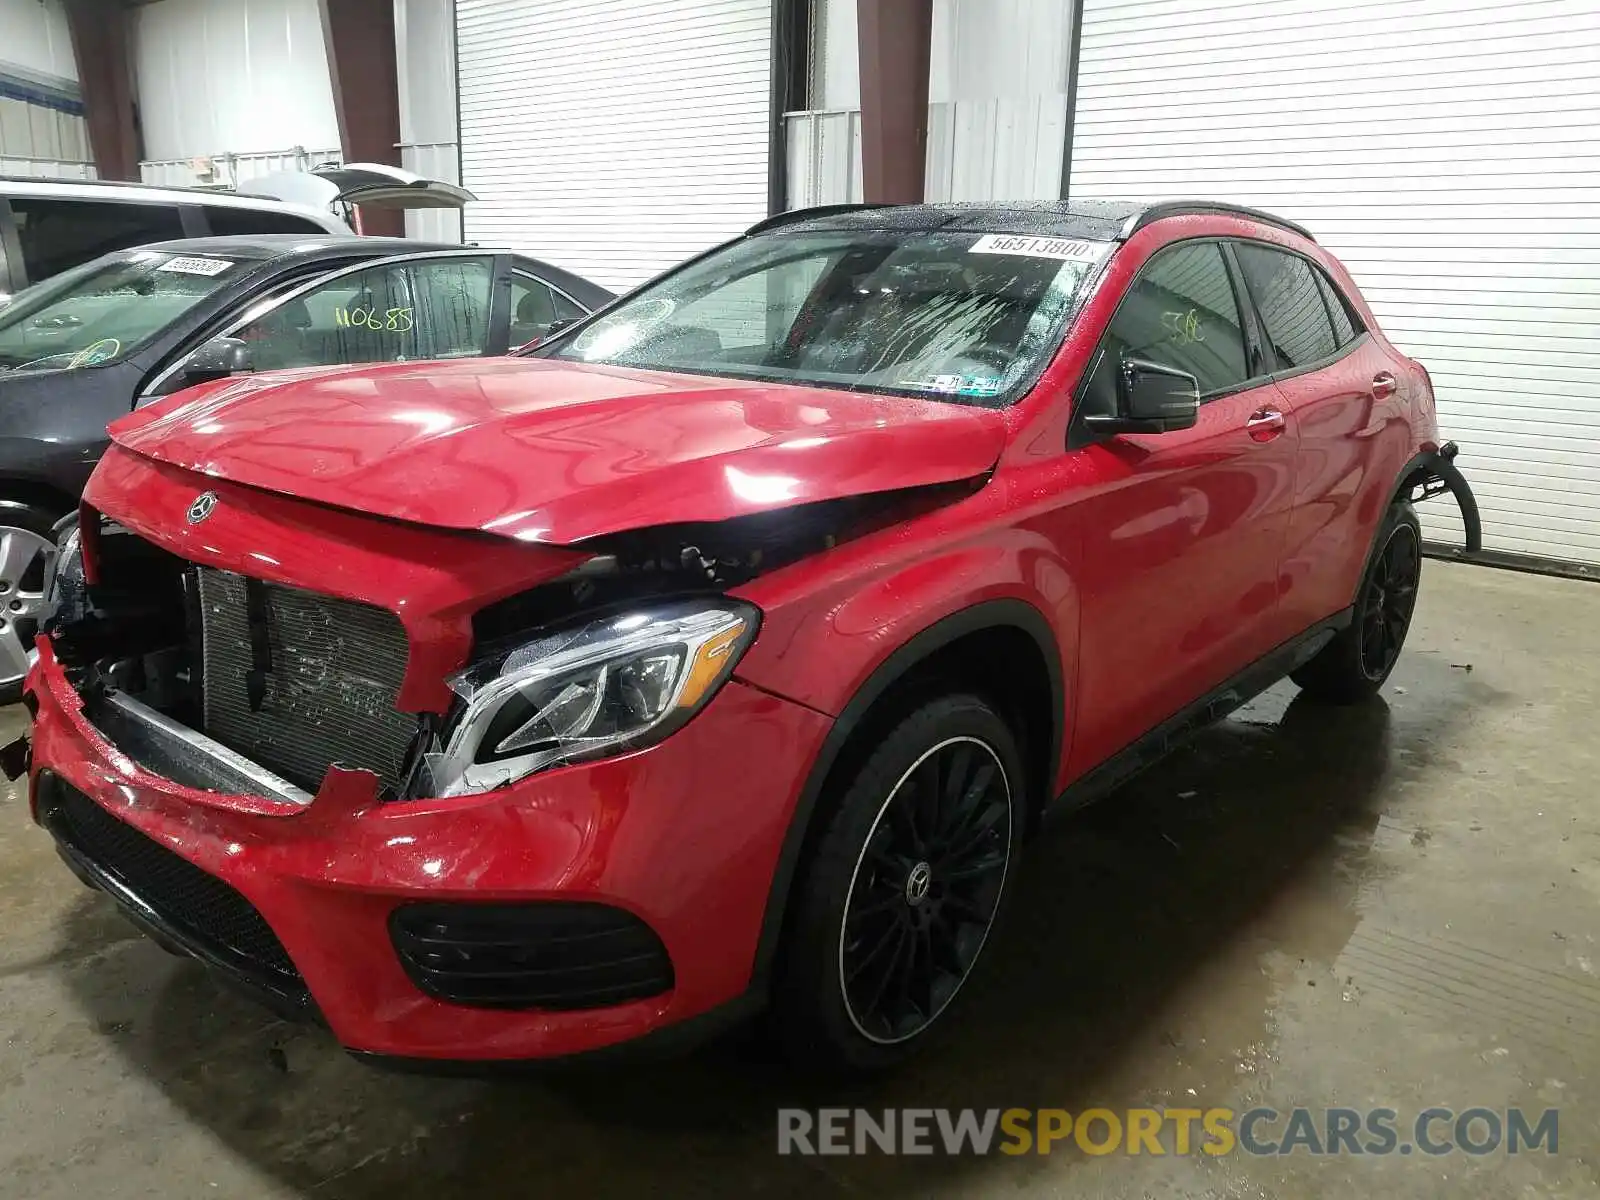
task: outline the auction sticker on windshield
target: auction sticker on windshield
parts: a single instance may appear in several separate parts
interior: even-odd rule
[[[970,253],[1011,255],[1090,263],[1097,262],[1103,257],[1109,247],[1108,243],[1077,239],[1005,234],[990,234],[979,238],[970,249]]]
[[[191,256],[179,256],[171,259],[155,269],[159,271],[205,276],[215,276],[229,269],[234,264],[228,260]]]

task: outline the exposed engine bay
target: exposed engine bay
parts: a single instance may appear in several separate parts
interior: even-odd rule
[[[541,767],[605,749],[616,752],[689,717],[683,681],[695,653],[728,653],[728,671],[759,626],[759,613],[724,594],[747,581],[971,493],[977,481],[812,503],[708,524],[650,527],[584,542],[592,557],[559,578],[483,608],[474,615],[472,660],[450,683],[456,697],[448,712],[402,713],[395,702],[407,665],[409,640],[397,616],[385,609],[191,563],[103,518],[65,535],[56,574],[57,607],[45,630],[93,725],[136,762],[188,786],[308,803],[331,765],[372,772],[386,800],[441,795],[508,782],[531,763]],[[602,635],[643,611],[669,643],[616,650]],[[580,662],[571,656],[583,637],[612,657]],[[551,682],[530,646],[568,672]],[[523,681],[507,690],[508,673]],[[482,713],[487,696],[499,707]]]

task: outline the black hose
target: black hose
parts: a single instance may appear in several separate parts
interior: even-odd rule
[[[1462,516],[1465,532],[1465,549],[1470,554],[1482,550],[1481,522],[1477,502],[1466,480],[1452,462],[1442,457],[1436,457],[1430,465],[1432,469],[1446,484],[1457,501]]]

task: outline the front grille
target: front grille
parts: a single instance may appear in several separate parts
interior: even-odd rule
[[[257,910],[236,890],[115,817],[53,773],[41,772],[38,785],[41,820],[56,838],[136,899],[135,914],[154,918],[155,923],[193,951],[281,997],[305,1005],[310,995],[286,950]]]
[[[407,662],[408,639],[396,615],[383,609],[276,584],[251,581],[233,573],[202,567],[198,568],[204,733],[312,793],[331,764],[371,770],[386,789],[395,785],[417,726],[415,719],[394,707]],[[247,586],[260,588],[259,614],[264,622],[267,644],[265,659],[253,649]],[[259,708],[251,707],[250,674],[260,668]]]
[[[567,1010],[594,1008],[660,994],[673,986],[673,970],[664,946],[647,924],[626,911],[595,903],[550,901],[521,904],[420,904],[398,907],[390,918],[391,937],[406,973],[423,993],[449,1002],[480,1007]]]

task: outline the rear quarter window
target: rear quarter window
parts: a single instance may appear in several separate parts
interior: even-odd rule
[[[1352,312],[1346,299],[1336,285],[1321,270],[1316,270],[1315,275],[1329,311],[1338,343],[1341,347],[1352,341],[1364,331]]]
[[[1282,367],[1293,369],[1331,357],[1341,344],[1335,335],[1334,327],[1317,281],[1317,271],[1300,256],[1257,245],[1238,242],[1235,251],[1247,285],[1261,317],[1269,341]]]

